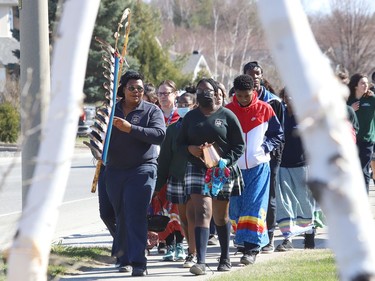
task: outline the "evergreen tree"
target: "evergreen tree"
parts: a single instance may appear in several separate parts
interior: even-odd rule
[[[129,69],[137,70],[145,76],[145,81],[157,84],[166,79],[173,79],[179,88],[191,81],[191,77],[182,75],[180,70],[186,58],[182,57],[177,58],[174,62],[170,61],[168,50],[163,50],[157,40],[161,25],[160,14],[156,11],[152,10],[151,6],[140,1],[122,1],[102,0],[101,3],[93,35],[105,40],[113,46],[115,39],[113,35],[117,28],[117,24],[125,8],[131,8],[130,32],[126,60],[127,64],[122,71]],[[104,98],[104,91],[101,86],[105,80],[102,75],[103,69],[101,66],[102,58],[101,60],[102,53],[97,42],[93,39],[90,49],[87,67],[85,86],[86,102],[95,102]],[[121,52],[124,29],[122,30],[121,39],[118,47]]]
[[[86,99],[85,101],[89,103],[104,99],[104,92],[102,85],[105,80],[102,74],[104,70],[101,65],[102,61],[102,51],[94,38],[98,37],[109,43],[113,46],[115,41],[114,34],[117,29],[118,23],[125,8],[130,7],[130,1],[124,1],[102,0],[99,9],[94,30],[88,58],[84,91],[86,95]]]
[[[157,38],[161,29],[161,20],[160,15],[157,11],[152,10],[151,6],[138,1],[138,4],[134,7],[135,19],[133,23],[135,27],[135,31],[131,36],[131,55],[137,59],[139,63],[139,69],[141,73],[143,73],[147,81],[151,82],[156,85],[166,79],[172,79],[180,89],[191,81],[191,75],[182,75],[181,70],[187,58],[183,56],[178,57],[172,62],[167,48],[163,50]]]

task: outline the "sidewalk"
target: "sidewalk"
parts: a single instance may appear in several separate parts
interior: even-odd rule
[[[212,270],[207,269],[207,275],[197,276],[191,274],[188,269],[182,267],[182,262],[166,262],[162,261],[162,255],[158,254],[156,249],[152,249],[150,255],[147,257],[148,261],[148,274],[146,278],[153,280],[174,281],[189,278],[196,280],[207,280],[220,274],[228,274],[216,271],[218,263],[217,259],[220,255],[220,249],[218,244],[214,246],[208,246],[206,262]],[[65,276],[60,279],[62,281],[82,281],[105,280],[134,279],[139,277],[131,277],[131,273],[119,273],[117,269],[112,265],[102,265],[83,271],[76,275]],[[111,247],[112,238],[103,224],[100,229],[95,233],[89,233],[77,234],[61,238],[59,242],[67,246],[102,246]],[[315,240],[317,250],[328,248],[328,228],[318,228]],[[243,267],[239,262],[241,254],[234,255],[235,249],[232,244],[233,238],[231,244],[230,251],[232,266],[232,272]],[[258,254],[256,263],[264,262],[274,258],[289,254],[285,253],[275,252],[271,254]],[[369,198],[372,211],[375,219],[375,189],[373,185],[370,188],[370,193]],[[301,235],[293,239],[293,245],[296,250],[302,250],[304,247],[303,243],[304,239]],[[280,231],[276,229],[275,236],[275,245],[280,244],[283,239]]]
[[[180,280],[188,278],[196,280],[206,280],[224,273],[216,271],[218,264],[217,258],[220,256],[220,248],[218,244],[214,246],[208,246],[207,253],[206,262],[212,270],[207,269],[207,275],[197,276],[190,273],[188,269],[182,267],[182,262],[168,262],[162,261],[162,255],[158,254],[156,249],[152,249],[150,255],[147,256],[148,262],[148,274],[146,278],[154,280]],[[123,278],[130,279],[135,278],[139,279],[139,277],[132,277],[130,273],[119,273],[117,269],[112,265],[103,265],[83,272],[78,275],[64,276],[59,281],[82,281],[105,280],[118,280]],[[74,235],[62,238],[61,243],[67,246],[105,246],[110,247],[112,240],[107,230],[103,228],[103,230],[97,233],[91,234]],[[319,229],[315,240],[317,249],[322,249],[327,248],[327,229]],[[234,255],[235,249],[231,241],[230,249],[231,253],[232,271],[242,268],[239,262],[242,254]],[[271,254],[258,254],[256,263],[263,262],[273,258],[282,256],[288,253],[275,252]],[[298,250],[302,250],[304,246],[303,243],[304,239],[301,235],[293,239],[293,246]],[[276,231],[275,245],[281,244],[282,239],[281,232]]]

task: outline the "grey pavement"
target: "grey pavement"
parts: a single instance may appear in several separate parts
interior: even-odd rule
[[[197,276],[190,273],[188,269],[182,267],[182,262],[168,262],[162,261],[162,255],[158,254],[155,248],[151,250],[150,255],[147,256],[148,262],[148,274],[145,278],[152,280],[181,280],[191,278],[195,280],[207,280],[222,274],[229,274],[216,271],[218,263],[217,259],[220,255],[220,249],[218,245],[216,246],[208,246],[207,253],[206,262],[212,270],[207,269],[207,275]],[[70,281],[109,280],[133,279],[139,277],[132,277],[130,273],[120,273],[113,264],[103,264],[77,273],[77,274],[64,276],[59,280]],[[69,246],[104,246],[111,247],[112,239],[107,230],[103,225],[101,229],[96,232],[76,234],[60,238],[59,243]],[[324,249],[328,248],[328,227],[322,228],[318,228],[315,239],[316,249]],[[232,264],[232,272],[242,268],[239,262],[241,254],[235,255],[235,248],[231,239],[230,256]],[[256,263],[259,263],[287,255],[288,253],[275,252],[270,254],[258,254]],[[303,250],[304,247],[303,243],[304,239],[301,235],[293,239],[292,244],[296,250]],[[369,198],[373,214],[375,219],[375,188],[371,185],[370,190]],[[280,231],[276,229],[275,236],[275,245],[281,244],[283,238]]]
[[[218,272],[216,269],[218,265],[217,259],[220,255],[220,248],[217,244],[213,246],[208,246],[206,262],[212,270],[207,269],[207,274],[202,276],[196,276],[190,273],[188,269],[182,267],[183,262],[168,262],[162,261],[162,255],[157,253],[157,248],[152,249],[150,253],[147,257],[148,261],[148,274],[145,278],[152,280],[180,280],[188,278],[194,278],[194,280],[205,280],[226,273]],[[105,280],[118,280],[123,278],[130,279],[139,277],[132,277],[130,273],[119,273],[113,264],[105,265],[103,264],[86,270],[74,275],[64,276],[59,280],[74,281]],[[62,245],[71,246],[111,246],[112,240],[107,230],[104,228],[99,232],[95,233],[79,234],[63,237],[59,241]],[[315,241],[317,250],[327,248],[327,229],[319,229]],[[235,256],[235,249],[231,241],[230,253],[230,257],[232,264],[232,271],[243,268],[239,262],[242,255],[240,253]],[[274,258],[283,256],[288,253],[275,252],[271,254],[258,254],[256,263],[263,262]],[[296,250],[302,250],[304,246],[303,243],[304,238],[301,235],[293,239],[293,245]],[[276,230],[276,239],[275,244],[278,245],[283,239],[280,232]]]

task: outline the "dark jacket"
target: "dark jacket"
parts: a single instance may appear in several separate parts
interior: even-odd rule
[[[284,129],[285,109],[284,105],[279,97],[269,91],[263,86],[261,86],[261,90],[258,93],[258,98],[263,101],[268,103],[272,108],[273,109],[278,120],[283,130]],[[272,165],[276,165],[276,166],[280,165],[284,144],[284,138],[283,136],[282,142],[278,147],[271,152],[271,159],[270,164]]]
[[[164,139],[166,131],[163,113],[162,112],[159,107],[149,102],[141,101],[139,105],[125,117],[121,105],[121,100],[116,105],[114,115],[125,119],[132,124],[131,132],[129,133],[122,132],[113,126],[112,129],[108,155],[107,166],[122,169],[126,169],[133,168],[146,163],[157,164],[158,150],[158,145],[160,145]]]
[[[192,156],[188,150],[188,145],[201,145],[205,143],[214,143],[213,145],[216,149],[220,157],[227,160],[227,166],[230,166],[236,163],[243,153],[245,146],[241,126],[235,114],[228,109],[221,107],[213,114],[207,117],[197,108],[187,113],[182,122],[182,126],[177,138],[177,145],[187,156],[190,163],[200,168],[206,168],[203,162],[199,158]]]
[[[176,140],[181,127],[182,121],[182,117],[176,122],[167,127],[166,137],[162,144],[158,161],[158,173],[156,187],[155,191],[159,191],[167,181],[167,179],[171,176],[181,181],[184,179],[185,170],[187,163],[187,159],[186,154],[178,150]]]
[[[294,115],[289,116],[287,113],[285,116],[284,131],[285,139],[285,143],[283,152],[282,156],[281,167],[291,168],[304,166],[307,165],[303,146],[302,141],[298,133],[297,124]]]

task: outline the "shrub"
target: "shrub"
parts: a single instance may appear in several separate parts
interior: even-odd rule
[[[20,116],[19,112],[8,102],[4,102],[6,103],[0,104],[0,141],[3,142],[12,143],[16,142],[20,131]]]

